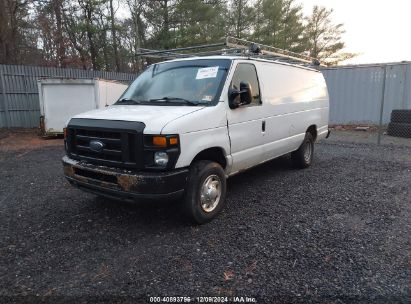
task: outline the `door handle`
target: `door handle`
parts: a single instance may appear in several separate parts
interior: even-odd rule
[[[262,132],[265,132],[266,128],[266,122],[264,121],[262,121]]]

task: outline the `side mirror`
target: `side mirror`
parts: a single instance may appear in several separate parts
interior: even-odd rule
[[[250,83],[246,82],[240,82],[241,100],[241,101],[243,105],[247,105],[251,103],[252,101],[252,92]]]
[[[241,102],[240,91],[235,89],[230,88],[228,93],[229,103],[229,107],[232,109],[238,108],[241,104]]]
[[[241,106],[250,104],[252,100],[252,92],[250,84],[247,82],[240,82],[240,90],[233,89],[229,89],[229,105],[232,110]]]

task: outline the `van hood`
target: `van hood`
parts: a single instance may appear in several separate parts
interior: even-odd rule
[[[204,109],[206,107],[192,106],[164,106],[152,105],[154,106],[146,105],[116,105],[101,109],[94,110],[79,114],[72,118],[78,118],[108,120],[130,121],[141,122],[146,125],[144,133],[149,134],[159,134],[166,124],[185,115]]]

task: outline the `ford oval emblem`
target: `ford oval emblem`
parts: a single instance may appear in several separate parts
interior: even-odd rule
[[[104,143],[98,140],[91,140],[89,144],[90,149],[95,152],[102,152],[105,145],[104,144]]]

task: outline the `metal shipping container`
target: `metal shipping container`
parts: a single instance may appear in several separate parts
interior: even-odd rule
[[[94,109],[103,108],[112,104],[120,97],[127,87],[127,85],[118,82],[94,78],[95,79],[76,79],[47,78],[38,80],[38,85],[41,119],[41,127],[43,135],[51,135],[62,134],[64,126],[71,117],[77,114]]]
[[[382,124],[385,125],[389,123],[392,110],[397,109],[411,109],[411,62],[401,62],[399,63],[374,64],[347,66],[339,66],[328,68],[322,70],[327,84],[330,97],[330,124],[367,124],[378,125],[381,119]]]

